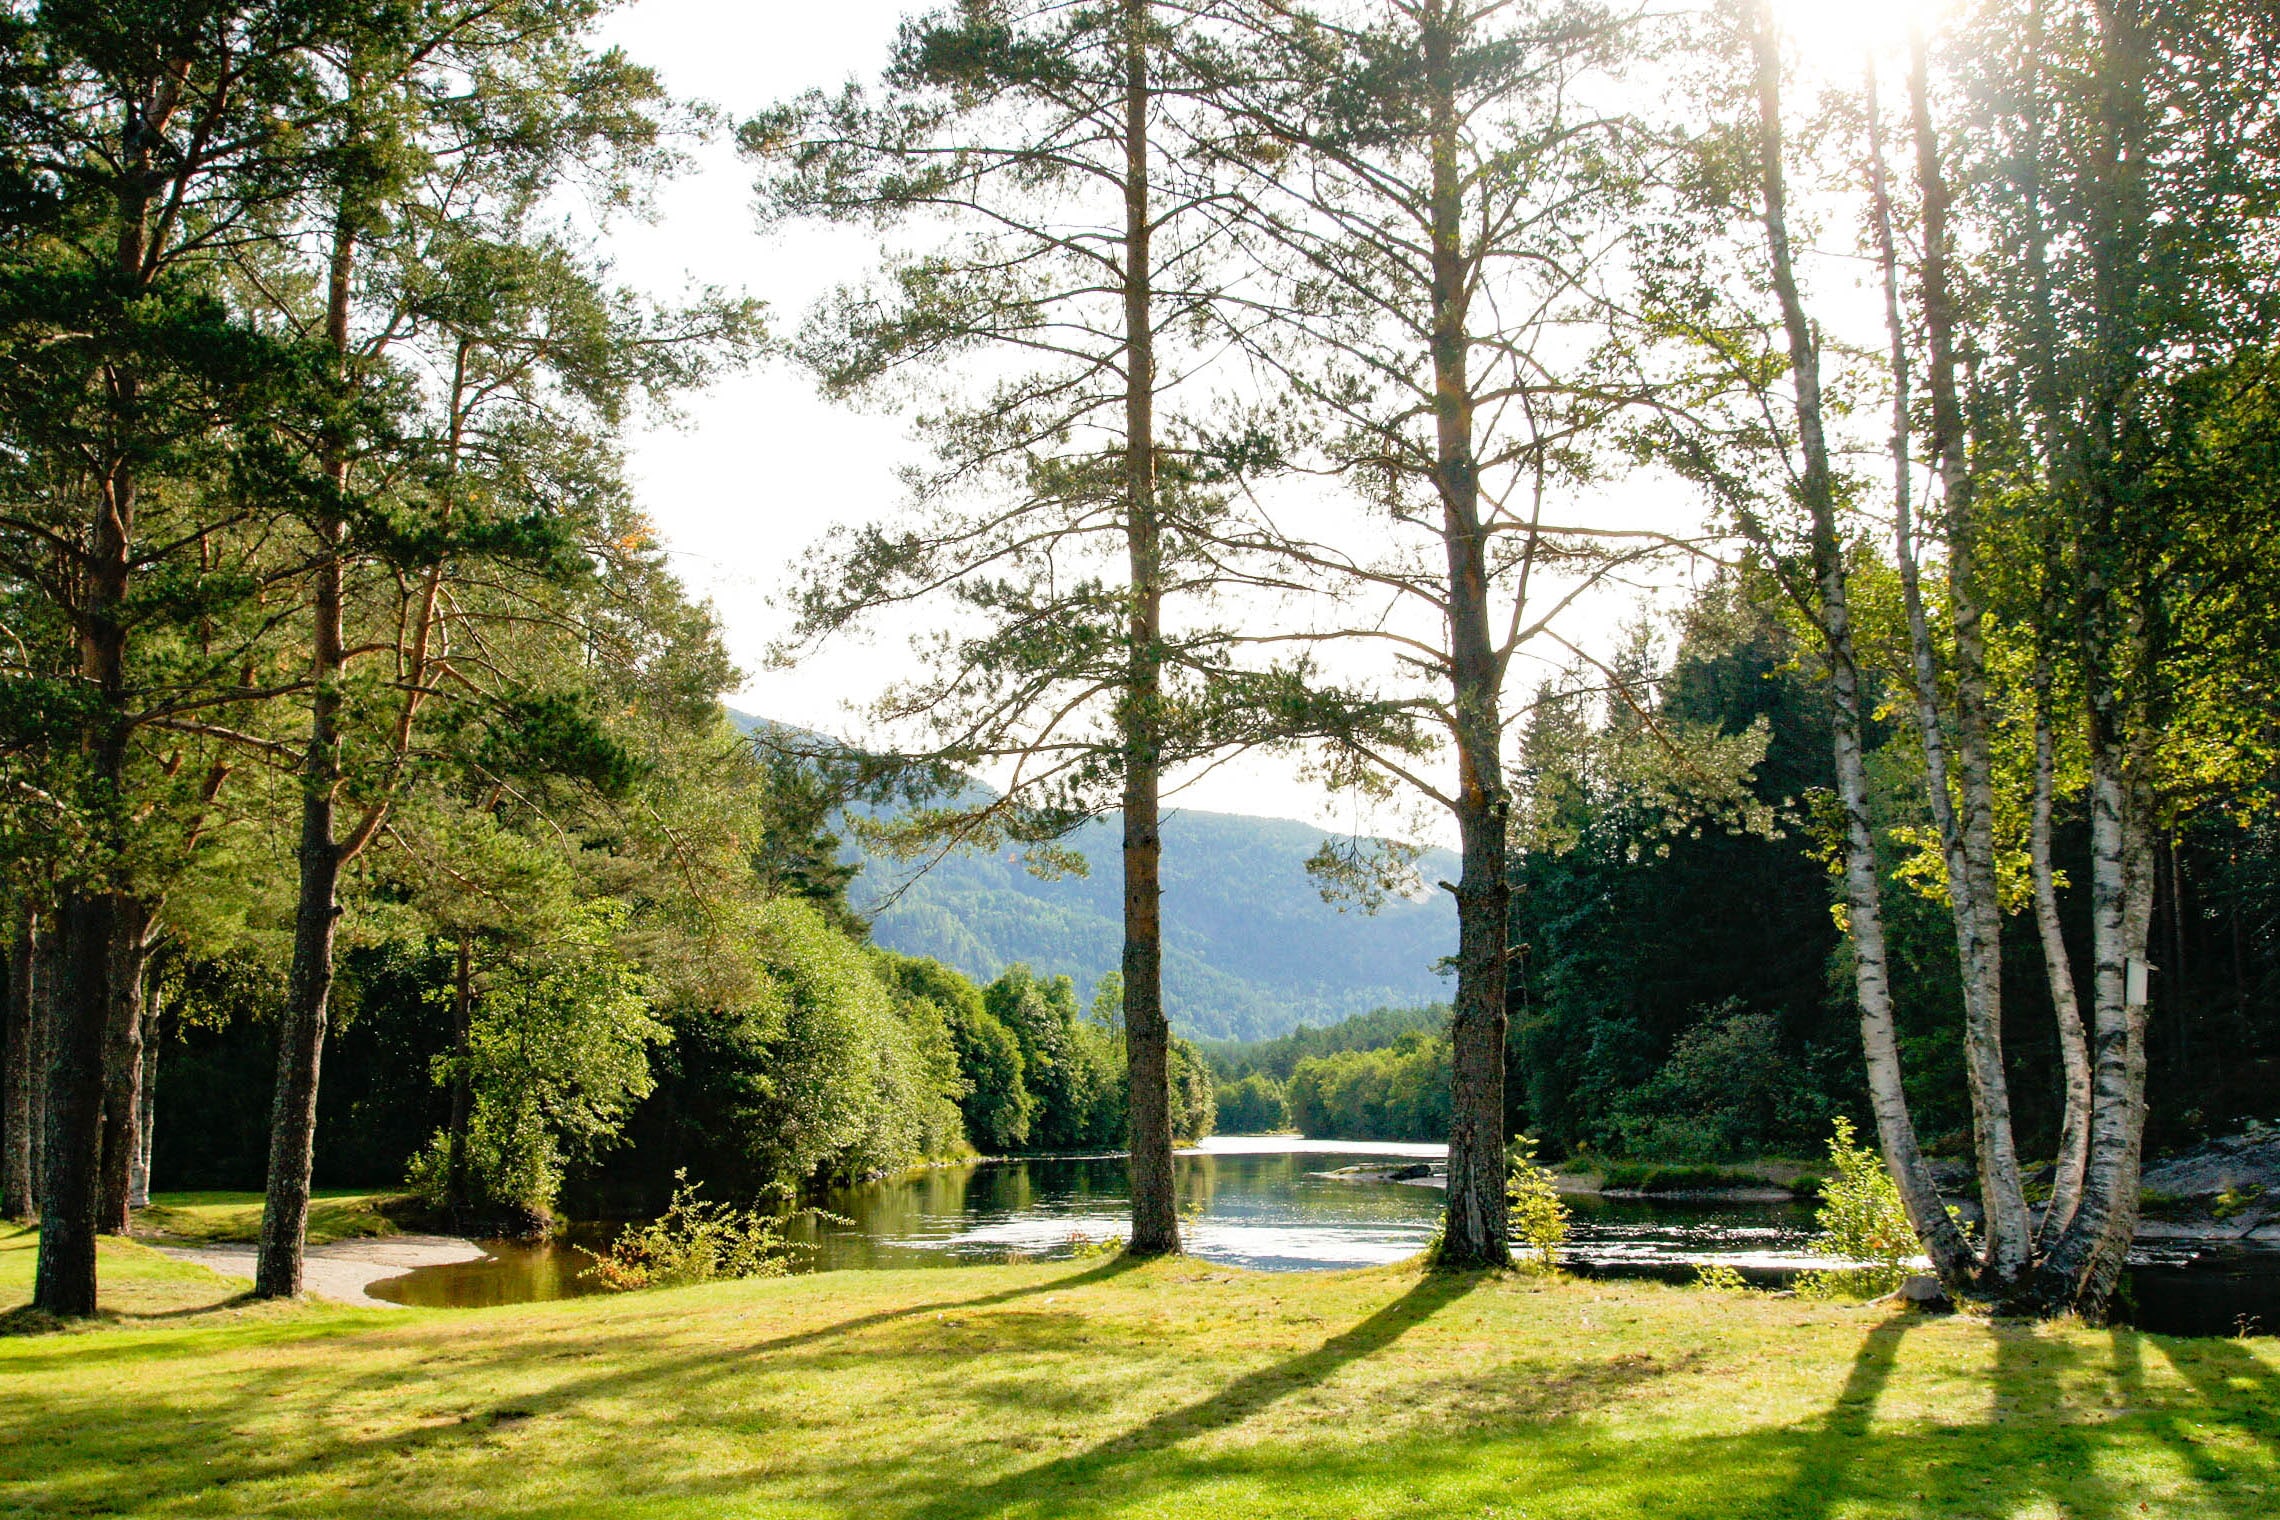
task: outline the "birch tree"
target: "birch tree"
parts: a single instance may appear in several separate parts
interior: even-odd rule
[[[1977,1282],[1979,1260],[1940,1197],[1915,1130],[1903,1080],[1884,918],[1884,879],[1870,813],[1865,731],[1873,700],[1863,666],[1853,603],[1846,501],[1851,489],[1834,456],[1828,428],[1822,337],[1807,308],[1794,239],[1781,36],[1768,0],[1744,0],[1712,22],[1729,49],[1721,56],[1746,83],[1712,92],[1731,117],[1707,130],[1697,145],[1706,171],[1684,187],[1704,199],[1710,219],[1750,214],[1763,238],[1730,268],[1684,247],[1647,286],[1653,325],[1692,344],[1704,360],[1691,385],[1673,386],[1657,429],[1675,465],[1704,483],[1816,633],[1829,686],[1843,906],[1869,1093],[1882,1150],[1909,1216],[1942,1279],[1955,1287]],[[1747,305],[1754,296],[1772,308],[1769,320]]]
[[[1738,322],[1702,321],[1720,298],[1669,306],[1740,398],[1723,439],[1680,446],[1820,630],[1833,691],[1849,930],[1870,1080],[1886,1161],[1950,1290],[2033,1308],[2103,1314],[2135,1228],[2155,830],[2180,799],[2177,767],[2239,764],[2235,739],[2181,745],[2164,732],[2193,717],[2173,637],[2209,585],[2197,547],[2239,538],[2205,521],[2209,403],[2228,393],[2243,350],[2219,334],[2259,330],[2265,189],[2245,142],[2261,129],[2272,43],[2255,21],[2217,8],[1989,6],[1965,35],[1976,59],[1941,126],[1934,49],[1917,37],[1907,78],[1916,244],[1908,261],[1872,75],[1868,99],[1868,215],[1883,272],[1893,417],[1894,511],[1910,688],[1941,888],[1951,908],[1963,996],[1962,1036],[1987,1230],[1977,1250],[1948,1221],[1921,1161],[1892,1038],[1878,859],[1859,757],[1866,682],[1847,570],[1860,483],[1835,458],[1822,366],[1827,347],[1806,303],[1792,232],[1782,101],[1784,59],[1771,7],[1757,2],[1731,13],[1754,79],[1746,135],[1764,241],[1755,276],[1779,319],[1781,388],[1753,378]],[[2036,1223],[2024,1201],[2004,1075],[1999,941],[2005,904],[1998,772],[2024,777],[2025,874],[2059,1034],[2065,1103],[2053,1200]],[[2061,750],[2084,754],[2092,838],[2090,1028],[2083,1030],[2051,847]],[[1950,628],[1944,647],[1933,629],[1918,559],[1925,541],[1939,545]],[[1934,492],[1915,525],[1911,439],[1927,419]],[[1991,648],[2034,674],[2008,703],[1997,700]],[[1805,534],[1789,537],[1767,502],[1803,511]],[[1767,480],[1745,481],[1752,452],[1781,461]],[[2026,752],[2007,762],[1998,737],[2008,731]],[[1911,395],[1920,353],[1928,406]]]

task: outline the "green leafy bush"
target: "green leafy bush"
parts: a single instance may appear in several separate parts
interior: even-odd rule
[[[1124,1235],[1112,1234],[1096,1238],[1081,1230],[1073,1230],[1068,1237],[1066,1244],[1069,1254],[1074,1258],[1083,1259],[1121,1255],[1126,1243]]]
[[[1822,1202],[1816,1216],[1821,1231],[1807,1248],[1817,1255],[1843,1260],[1848,1266],[1804,1274],[1797,1283],[1800,1293],[1810,1297],[1874,1297],[1893,1290],[1908,1274],[1908,1261],[1919,1251],[1919,1242],[1895,1184],[1877,1151],[1857,1143],[1851,1121],[1839,1116],[1829,1150],[1833,1174],[1822,1183]]]
[[[1679,1036],[1665,1062],[1650,1080],[1626,1096],[1610,1117],[1622,1151],[1696,1163],[1760,1153],[1776,1145],[1782,1133],[1793,1133],[1802,1116],[1797,1110],[1810,1100],[1800,1092],[1796,1066],[1781,1042],[1779,1020],[1733,999],[1699,1011],[1697,1021]]]
[[[648,1006],[656,986],[617,945],[630,913],[621,903],[600,899],[581,906],[561,924],[548,944],[494,966],[475,1002],[465,1055],[438,1056],[432,1073],[440,1086],[465,1075],[473,1101],[464,1145],[473,1203],[523,1213],[538,1227],[549,1218],[569,1162],[614,1144],[626,1118],[653,1087],[649,1050],[669,1037]],[[450,1136],[440,1131],[408,1170],[410,1187],[433,1205],[449,1204]]]
[[[1558,1248],[1569,1231],[1569,1213],[1558,1191],[1554,1174],[1536,1161],[1537,1141],[1523,1135],[1513,1142],[1509,1157],[1508,1182],[1509,1224],[1512,1240],[1535,1252],[1544,1268],[1556,1268]]]
[[[642,1228],[625,1230],[603,1253],[580,1248],[592,1261],[591,1274],[613,1291],[675,1286],[725,1279],[783,1276],[799,1247],[785,1239],[781,1220],[764,1212],[698,1198],[699,1186],[688,1182],[685,1170],[675,1172],[675,1191],[665,1213]]]

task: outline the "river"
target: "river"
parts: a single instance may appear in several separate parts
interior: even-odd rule
[[[1390,1264],[1419,1254],[1431,1238],[1443,1198],[1438,1188],[1326,1176],[1342,1167],[1403,1159],[1439,1159],[1443,1146],[1220,1135],[1177,1158],[1176,1181],[1186,1249],[1205,1260],[1265,1271],[1319,1270]],[[1124,1159],[1107,1156],[1002,1161],[936,1169],[832,1192],[823,1205],[845,1223],[800,1220],[793,1228],[807,1270],[925,1266],[1065,1257],[1123,1236],[1129,1205]],[[1811,1208],[1794,1204],[1571,1197],[1571,1234],[1561,1258],[1570,1271],[1689,1280],[1699,1262],[1731,1265],[1759,1283],[1778,1282],[1816,1263],[1804,1250],[1814,1230]],[[2244,1314],[2266,1332],[2280,1327],[2280,1253],[2257,1251],[2238,1261],[2149,1257],[2132,1272],[2132,1309],[2140,1325],[2173,1333],[2232,1334]],[[600,1244],[616,1226],[577,1226],[563,1239],[536,1245],[493,1241],[483,1261],[426,1268],[373,1286],[382,1298],[422,1306],[472,1307],[597,1293],[579,1246]]]

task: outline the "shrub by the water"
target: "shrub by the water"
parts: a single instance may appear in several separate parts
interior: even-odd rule
[[[723,1279],[784,1276],[798,1247],[783,1236],[782,1220],[761,1211],[698,1198],[699,1185],[687,1182],[685,1170],[675,1173],[676,1188],[666,1212],[645,1226],[625,1231],[604,1252],[584,1251],[592,1260],[591,1274],[611,1290],[677,1286]]]
[[[1522,1135],[1511,1144],[1508,1177],[1509,1226],[1512,1240],[1535,1252],[1544,1268],[1556,1267],[1558,1248],[1568,1235],[1569,1217],[1552,1172],[1536,1160],[1537,1141]]]
[[[1920,1248],[1897,1187],[1876,1150],[1856,1143],[1852,1122],[1839,1116],[1828,1148],[1833,1174],[1821,1183],[1822,1202],[1816,1216],[1821,1231],[1807,1248],[1817,1255],[1844,1260],[1849,1266],[1805,1274],[1797,1286],[1807,1296],[1876,1296],[1893,1290],[1908,1274],[1908,1262]]]

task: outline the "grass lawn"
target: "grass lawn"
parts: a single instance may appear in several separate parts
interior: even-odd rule
[[[257,1192],[164,1192],[153,1195],[150,1206],[136,1215],[137,1231],[154,1233],[187,1243],[258,1242],[264,1197]],[[381,1210],[399,1195],[319,1189],[312,1198],[308,1230],[309,1244],[325,1244],[344,1239],[395,1234],[398,1228]]]
[[[2280,1514],[2280,1342],[2172,1339],[1531,1276],[1438,1278],[1403,1270],[1267,1276],[1178,1261],[1135,1267],[1111,1261],[823,1275],[492,1310],[399,1312],[236,1303],[214,1277],[123,1243],[104,1248],[110,1321],[95,1328],[0,1338],[0,1514],[419,1517],[1006,1517],[1091,1516],[1526,1517],[2256,1517]],[[33,1255],[28,1234],[0,1234],[0,1308],[25,1298]]]

